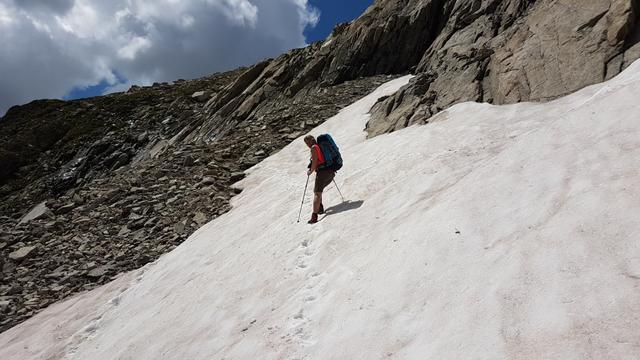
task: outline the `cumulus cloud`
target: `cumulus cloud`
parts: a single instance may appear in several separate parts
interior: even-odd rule
[[[181,78],[193,78],[254,63],[267,57],[275,56],[289,49],[306,45],[303,32],[306,27],[315,25],[319,13],[304,0],[18,0],[0,0],[0,114],[4,114],[8,107],[39,98],[62,98],[74,88],[91,86],[106,81],[112,91],[123,90],[131,84],[148,84],[158,81],[169,81]]]

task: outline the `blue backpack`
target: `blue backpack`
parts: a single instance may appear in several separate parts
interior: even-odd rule
[[[343,161],[338,147],[331,136],[328,134],[323,134],[317,137],[317,142],[321,150],[324,157],[325,162],[322,164],[321,169],[330,169],[334,171],[337,171],[343,167]]]

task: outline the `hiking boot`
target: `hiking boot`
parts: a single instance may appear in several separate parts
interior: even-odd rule
[[[320,208],[318,214],[324,214],[325,212],[323,205],[322,203],[320,206]]]
[[[310,224],[313,224],[318,222],[318,214],[316,213],[312,213],[311,219],[307,222]]]

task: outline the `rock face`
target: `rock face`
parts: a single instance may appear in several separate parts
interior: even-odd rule
[[[640,57],[639,0],[377,0],[358,20],[337,26],[328,39],[248,67],[193,80],[182,80],[145,87],[133,86],[128,92],[74,101],[42,100],[11,108],[0,122],[0,331],[18,323],[53,302],[111,280],[117,273],[138,268],[180,244],[199,226],[229,210],[229,199],[240,191],[230,186],[244,177],[243,171],[290,143],[338,111],[397,75],[413,72],[417,76],[400,91],[378,102],[367,125],[370,137],[414,124],[425,124],[433,114],[457,102],[473,100],[499,104],[523,101],[545,101],[611,77]],[[25,217],[36,204],[41,205]]]
[[[436,3],[441,5],[439,15],[431,12],[431,16],[441,16],[444,22],[436,37],[430,32],[424,32],[424,39],[433,38],[416,67],[417,77],[401,91],[378,104],[368,125],[368,133],[372,136],[414,124],[423,124],[434,114],[457,102],[476,101],[503,104],[524,101],[543,101],[552,99],[613,77],[640,56],[640,0],[596,0],[587,2],[580,0],[546,1],[515,0],[493,1],[413,1],[414,6],[408,6],[415,18],[423,8]]]

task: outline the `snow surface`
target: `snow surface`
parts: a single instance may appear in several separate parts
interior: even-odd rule
[[[612,80],[547,104],[520,104],[500,107],[474,103],[460,104],[436,116],[432,123],[365,140],[366,114],[378,97],[392,93],[409,80],[405,77],[386,84],[314,130],[314,135],[330,131],[341,146],[346,165],[336,179],[348,202],[343,205],[333,184],[324,193],[329,214],[314,226],[296,222],[309,154],[301,138],[248,171],[250,175],[239,184],[245,190],[233,200],[234,209],[195,232],[184,244],[143,269],[126,274],[110,284],[55,305],[0,336],[0,359],[593,359],[640,359],[640,192],[640,61]],[[310,193],[304,207],[304,220],[310,215]]]

